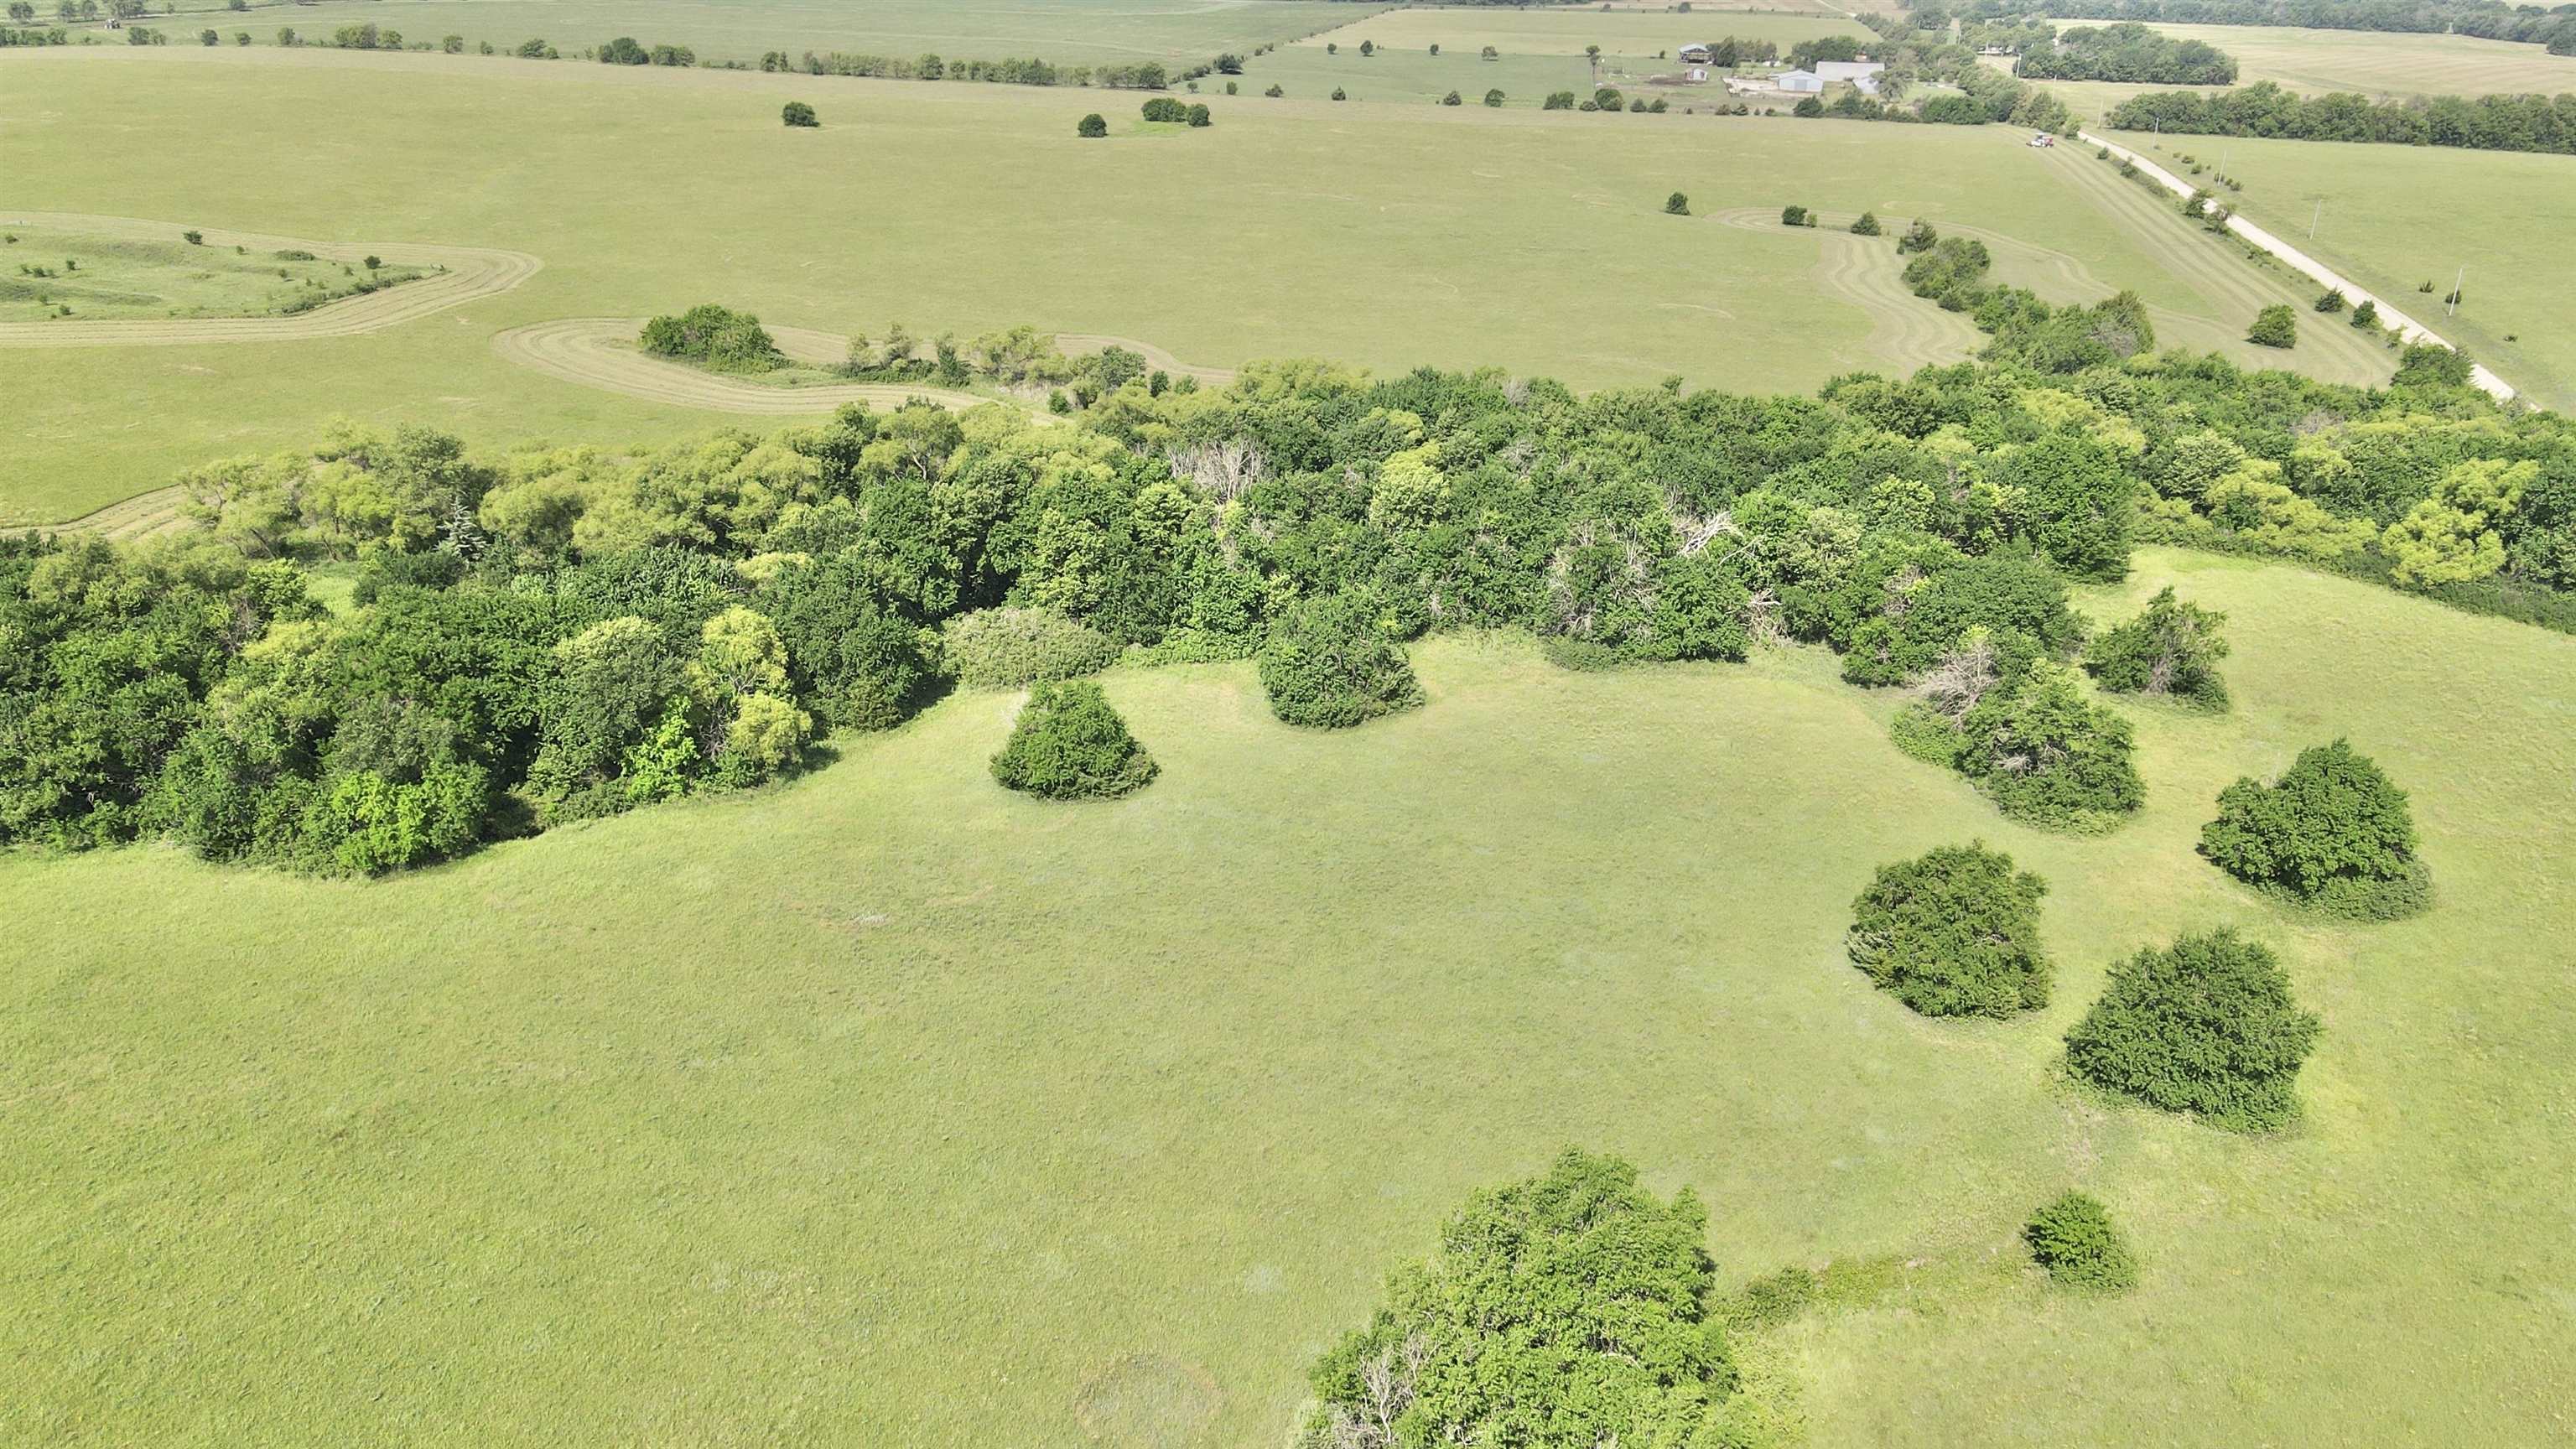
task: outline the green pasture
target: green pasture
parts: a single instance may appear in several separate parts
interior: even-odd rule
[[[2560,1433],[2576,1341],[2566,934],[2576,927],[2576,640],[2289,568],[2149,551],[2132,582],[2087,601],[2109,617],[2166,583],[2231,615],[2233,715],[2134,706],[2148,808],[2109,837],[2035,835],[1885,738],[1896,698],[1845,687],[1820,653],[1610,674],[1564,673],[1514,641],[1439,640],[1415,651],[1429,706],[1345,735],[1295,732],[1270,718],[1249,664],[1112,673],[1107,691],[1164,771],[1130,801],[1054,807],[999,790],[985,773],[1017,696],[960,695],[783,789],[639,812],[372,885],[197,865],[170,849],[0,859],[0,1357],[0,1442],[56,1445],[556,1444],[1267,1445],[1282,1442],[1311,1360],[1471,1188],[1535,1171],[1569,1141],[1618,1152],[1708,1199],[1721,1281],[1830,1258],[1870,1264],[1884,1295],[1796,1321],[1777,1341],[1820,1445],[2546,1444]],[[2302,1080],[2308,1118],[2286,1137],[2251,1140],[2094,1098],[2063,1083],[2059,1041],[2119,955],[2222,922],[2274,944],[2326,1033]],[[2222,785],[2345,734],[2411,789],[2439,899],[2422,920],[2354,927],[2286,915],[2194,858],[2191,843]],[[1871,988],[1841,953],[1849,901],[1879,863],[1979,837],[2044,875],[2055,1000],[2010,1024],[1925,1021]],[[2111,1302],[2057,1296],[2016,1265],[2022,1218],[2069,1185],[2103,1197],[2140,1246],[2143,1287]]]
[[[407,43],[461,35],[469,48],[486,41],[505,51],[532,37],[546,40],[568,56],[625,34],[647,45],[667,43],[691,47],[701,62],[756,61],[766,52],[846,52],[908,58],[931,52],[949,59],[1040,58],[1061,64],[1200,63],[1223,51],[1289,41],[1345,22],[1367,8],[1318,0],[876,0],[860,5],[814,5],[782,0],[658,0],[646,6],[627,0],[324,0],[206,17],[221,30],[250,28],[259,45],[270,44],[279,25],[293,26],[309,43],[344,25],[369,23],[399,31]]]
[[[148,217],[330,240],[438,242],[525,250],[546,265],[520,288],[376,333],[292,342],[13,351],[0,523],[57,521],[159,486],[191,463],[307,441],[330,415],[437,426],[485,443],[661,438],[731,420],[554,381],[495,355],[494,334],[538,321],[651,315],[717,299],[779,325],[876,334],[890,321],[968,336],[1014,324],[1139,338],[1206,365],[1311,354],[1390,369],[1490,364],[1587,387],[1661,380],[1757,391],[1809,389],[1855,368],[1910,370],[1920,356],[1881,353],[1872,336],[1929,311],[1885,276],[1875,294],[1831,275],[1816,233],[1729,225],[1709,214],[1790,204],[1979,226],[2063,261],[2029,280],[2061,301],[2134,288],[2240,359],[2351,371],[2352,358],[2265,353],[2233,341],[2251,316],[2227,257],[2162,208],[2110,202],[2071,176],[2077,160],[2026,150],[2015,131],[1704,116],[1625,116],[1209,95],[1215,126],[1154,137],[1076,138],[1085,111],[1134,117],[1134,93],[854,80],[304,50],[104,47],[0,54],[0,201],[24,209]],[[776,118],[787,98],[816,104],[824,128],[790,132]],[[1672,190],[1688,192],[1698,218],[1661,214]]]
[[[421,268],[389,267],[367,271],[355,263],[280,256],[272,252],[189,244],[175,225],[167,242],[108,238],[60,228],[12,224],[0,246],[0,321],[32,322],[59,316],[81,319],[244,317],[287,314],[358,292],[366,283],[389,284],[425,275]]]
[[[2576,92],[2576,57],[2552,56],[2539,46],[2455,35],[2233,26],[2161,24],[2152,27],[2177,38],[2202,40],[2239,59],[2241,86],[2269,80],[2297,94],[2356,93],[2377,99],[2496,94]],[[2050,81],[2043,83],[2086,118],[2099,118],[2130,97],[2174,87],[2120,82]],[[2010,71],[2011,58],[1989,58],[1988,63]],[[2058,21],[2060,28],[2098,22]]]
[[[2112,138],[2168,163],[2184,152],[2225,166],[2246,188],[2228,199],[2237,209],[2459,343],[2544,407],[2576,409],[2576,286],[2570,286],[2569,237],[2576,234],[2576,167],[2567,156],[2337,143],[2121,133]],[[2467,269],[2460,312],[2446,319],[2440,304],[2464,265]],[[2425,280],[2436,284],[2430,295],[2416,290]]]

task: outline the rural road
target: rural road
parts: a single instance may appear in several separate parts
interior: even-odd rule
[[[2381,321],[2395,329],[2402,341],[2430,343],[2457,350],[2455,345],[2392,305],[2267,230],[2239,216],[2230,215],[2226,223],[2228,230],[2266,251],[2325,288],[2341,291],[2355,306],[2364,301],[2375,301]],[[2131,163],[2169,191],[2187,200],[2198,188],[2137,152],[2079,129],[2076,139],[2108,150],[2111,155]],[[2504,402],[2516,398],[2516,390],[2483,365],[2472,362],[2471,379],[2477,386]]]
[[[515,288],[543,267],[538,257],[514,251],[408,243],[336,243],[201,227],[206,245],[265,251],[300,249],[328,259],[355,262],[372,253],[394,264],[440,268],[435,274],[369,294],[342,299],[287,317],[56,320],[39,322],[0,322],[0,347],[136,346],[288,341],[367,334]],[[121,240],[174,241],[181,229],[173,223],[69,213],[17,212],[0,214],[0,223],[71,229]]]

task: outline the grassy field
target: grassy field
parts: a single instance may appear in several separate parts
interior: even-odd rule
[[[1487,44],[1504,54],[1584,55],[1586,45],[1599,45],[1605,54],[1648,56],[1728,35],[1775,41],[1784,53],[1797,42],[1835,35],[1872,36],[1866,28],[1847,18],[1814,14],[1705,10],[1683,13],[1667,10],[1626,9],[1606,12],[1595,8],[1411,7],[1372,15],[1299,43],[1318,48],[1330,42],[1351,51],[1364,39],[1392,52],[1426,51],[1431,43],[1473,57]]]
[[[534,36],[549,41],[567,55],[628,34],[644,43],[689,45],[702,61],[756,61],[766,52],[837,51],[911,58],[927,52],[953,59],[1041,58],[1064,65],[1154,61],[1199,63],[1225,51],[1287,41],[1346,22],[1359,7],[1322,0],[870,0],[864,4],[817,5],[776,0],[540,0],[324,0],[205,19],[226,32],[247,27],[265,45],[279,24],[292,26],[310,41],[344,25],[371,23],[400,31],[408,42],[461,35],[470,47],[485,40],[504,50]]]
[[[2153,28],[2178,38],[2202,40],[2239,59],[2241,86],[2269,80],[2301,95],[2347,92],[2388,99],[2456,95],[2576,92],[2576,57],[2549,55],[2543,47],[2463,36],[2286,28],[2157,24]],[[2098,117],[2133,95],[2172,88],[2128,83],[2055,81],[2045,83],[2087,117]],[[2088,22],[2059,20],[2060,29]]]
[[[86,319],[240,317],[287,315],[372,287],[392,286],[425,274],[418,269],[395,266],[368,270],[357,264],[188,244],[174,227],[168,241],[138,241],[54,228],[10,225],[0,249],[0,322],[67,317]]]
[[[1064,809],[1007,795],[984,775],[1016,700],[962,695],[787,788],[570,829],[377,886],[214,869],[161,849],[0,863],[0,1143],[12,1168],[0,1198],[0,1441],[53,1444],[599,1443],[1237,1446],[1279,1443],[1310,1360],[1470,1188],[1535,1170],[1567,1141],[1620,1151],[1713,1204],[1711,1248],[1730,1283],[1789,1261],[1879,1260],[1891,1301],[1802,1319],[1783,1339],[1820,1445],[2533,1444],[2560,1438],[2572,1393],[2576,1030],[2560,944],[2576,925],[2576,641],[2281,567],[2150,552],[2133,582],[2089,603],[2117,614],[2165,582],[2232,615],[2234,716],[2136,709],[2149,807],[2114,836],[2067,840],[2008,825],[1954,776],[1899,755],[1882,731],[1896,700],[1840,686],[1821,655],[1607,675],[1559,673],[1517,643],[1439,642],[1418,650],[1428,709],[1336,737],[1277,726],[1244,664],[1111,675],[1108,690],[1165,771],[1132,802]],[[2224,922],[2275,944],[2327,1032],[2302,1081],[2310,1117],[2287,1138],[2251,1141],[2090,1098],[2057,1080],[2058,1036],[2099,991],[2107,961],[2183,928]],[[2411,789],[2440,898],[2423,920],[2355,929],[2287,917],[2193,858],[2190,842],[2224,782],[2346,733]],[[1872,990],[1840,952],[1849,899],[1882,861],[1980,836],[2045,875],[2056,1001],[2013,1024],[1930,1023]],[[2112,1303],[2053,1296],[2011,1267],[2028,1208],[2072,1183],[2105,1197],[2140,1243],[2144,1287]],[[1089,1436],[1122,1406],[1148,1431]]]
[[[2576,288],[2568,284],[2567,237],[2576,234],[2576,166],[2563,156],[2257,139],[2167,138],[2125,132],[2113,138],[2154,157],[2188,153],[2213,161],[2221,156],[2246,189],[2229,199],[2240,211],[2382,295],[2471,351],[2542,406],[2576,410]],[[2463,265],[2467,268],[2463,307],[2446,319],[2439,304]],[[2437,285],[2432,295],[2416,291],[2428,279]]]
[[[162,485],[184,465],[306,440],[331,414],[436,425],[482,441],[659,438],[726,419],[534,375],[494,349],[501,333],[567,318],[640,317],[719,297],[779,325],[876,333],[891,321],[967,335],[1015,324],[1143,339],[1198,364],[1317,354],[1385,369],[1492,364],[1590,387],[1663,378],[1748,390],[1806,389],[1854,368],[1912,367],[1874,349],[1904,298],[1814,285],[1827,252],[1815,234],[1662,216],[1664,197],[1683,189],[1702,213],[1789,204],[1976,225],[2056,260],[2034,284],[2063,301],[2134,287],[2175,321],[2159,328],[2254,362],[2281,359],[2234,341],[2251,314],[2245,271],[2162,209],[2078,175],[2077,159],[2026,151],[2012,132],[1751,118],[1631,117],[1213,96],[1217,125],[1170,136],[1076,139],[1085,110],[1134,111],[1132,95],[315,51],[98,48],[0,53],[0,206],[145,217],[371,244],[433,242],[525,252],[544,266],[515,287],[376,334],[226,346],[63,349],[17,371],[0,472],[0,524],[61,520]],[[785,98],[816,103],[825,128],[795,133],[776,124]],[[2344,376],[2356,362],[2303,351],[2288,360]]]

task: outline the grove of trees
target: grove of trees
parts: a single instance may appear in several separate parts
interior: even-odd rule
[[[2053,43],[2023,49],[2015,73],[2027,78],[2189,85],[2233,85],[2239,73],[2236,60],[2203,41],[2175,39],[2142,24],[2120,23],[2104,27],[2072,27],[2058,34]]]
[[[2104,119],[2109,127],[2139,131],[2436,146],[2576,155],[2576,94],[2452,96],[2375,100],[2351,92],[2302,97],[2265,81],[2227,92],[2165,91],[2141,94],[2116,105]]]

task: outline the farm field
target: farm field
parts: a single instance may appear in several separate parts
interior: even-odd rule
[[[421,269],[401,266],[364,268],[358,260],[347,261],[214,244],[189,244],[175,227],[149,238],[10,222],[0,252],[0,323],[81,321],[107,319],[274,316],[307,311],[334,299],[402,284],[428,274]]]
[[[2289,568],[2148,549],[2130,583],[2087,598],[2107,618],[2167,583],[2232,617],[2231,716],[2134,707],[2148,808],[2113,836],[2077,840],[2014,827],[1948,772],[1904,758],[1882,728],[1897,699],[1842,686],[1821,654],[1593,675],[1557,671],[1521,642],[1448,638],[1416,648],[1430,706],[1344,735],[1277,725],[1247,664],[1112,673],[1107,691],[1166,772],[1130,802],[1054,809],[1008,795],[984,775],[1016,696],[966,693],[786,787],[558,832],[369,886],[221,869],[148,847],[64,860],[0,857],[0,1139],[13,1171],[0,1196],[0,1441],[50,1444],[653,1443],[1279,1444],[1312,1360],[1468,1190],[1534,1171],[1568,1141],[1633,1156],[1658,1191],[1699,1190],[1722,1283],[1829,1259],[1875,1263],[1885,1294],[1778,1329],[1816,1444],[2547,1443],[2562,1430],[2576,1238],[2564,1194],[2576,1034],[2558,944],[2576,924],[2576,640]],[[2301,1080],[2308,1118],[2284,1138],[2241,1138],[2081,1094],[2058,1080],[2059,1036],[2101,989],[2106,962],[2182,927],[2228,923],[2273,944],[2326,1031]],[[2439,897],[2422,919],[2353,929],[2284,915],[2193,858],[2190,843],[2221,785],[2341,732],[2412,789]],[[1929,1022],[1873,989],[1841,951],[1850,898],[1878,862],[1980,836],[2044,875],[2055,1001],[2013,1023]],[[2107,1302],[2046,1291],[2013,1236],[2029,1206],[2073,1183],[2106,1199],[2140,1244],[2143,1285]]]
[[[721,409],[671,405],[540,375],[495,348],[502,333],[571,318],[631,318],[717,299],[781,325],[850,334],[895,322],[968,336],[1011,325],[1137,338],[1205,366],[1313,354],[1389,369],[1492,364],[1589,388],[1683,376],[1696,386],[1797,391],[1858,368],[1897,371],[1964,355],[1975,339],[1895,285],[1892,248],[1858,276],[1815,233],[1728,224],[1720,215],[1802,205],[1971,226],[2014,240],[1998,272],[2064,301],[2135,289],[2155,308],[2164,339],[2360,382],[2385,375],[2386,358],[2321,345],[2284,356],[2239,340],[2261,300],[2305,300],[2080,157],[2026,151],[2014,132],[1700,116],[1614,117],[1213,96],[1214,128],[1084,143],[1072,133],[1086,110],[1132,108],[1132,94],[634,69],[495,59],[179,47],[0,55],[1,210],[90,213],[364,244],[482,248],[543,264],[516,284],[380,331],[272,342],[13,350],[0,525],[65,520],[163,486],[185,465],[307,441],[331,415],[436,426],[480,443],[659,439],[729,420]],[[776,118],[790,97],[822,109],[824,129],[791,133]],[[1661,215],[1672,190],[1688,191],[1700,218]],[[275,104],[244,108],[226,99],[254,80]],[[629,181],[645,154],[660,158],[650,186]],[[398,153],[402,168],[352,164]]]
[[[669,43],[694,48],[701,62],[756,62],[765,52],[846,52],[911,58],[927,52],[953,59],[1041,58],[1061,64],[1128,63],[1155,60],[1195,65],[1222,52],[1289,40],[1348,21],[1357,6],[1320,0],[1051,0],[1042,6],[1006,0],[870,0],[864,4],[818,5],[776,0],[659,0],[648,6],[601,0],[324,0],[320,3],[261,7],[247,14],[209,12],[206,22],[226,31],[249,27],[261,46],[270,42],[278,25],[291,25],[310,41],[342,25],[372,23],[419,42],[458,33],[470,47],[485,40],[505,50],[535,36],[570,55],[628,34],[647,45]]]
[[[2466,348],[2541,405],[2562,411],[2576,408],[2576,289],[2568,286],[2564,241],[2576,227],[2576,166],[2563,156],[2316,142],[2112,133],[2112,140],[2165,159],[2186,152],[2214,161],[2224,146],[2227,171],[2244,181],[2245,191],[2228,198],[2239,211],[2392,300]],[[2463,264],[2467,269],[2463,306],[2456,316],[2442,318],[2440,302]],[[2324,204],[2314,242],[2305,235]],[[2428,279],[2437,289],[2429,296],[2415,289]]]
[[[1505,54],[1557,54],[1583,56],[1586,45],[1599,45],[1605,54],[1645,56],[1728,35],[1775,41],[1783,52],[1800,41],[1836,35],[1874,36],[1866,27],[1839,15],[1710,10],[1685,13],[1668,10],[1533,9],[1482,7],[1407,7],[1352,19],[1329,34],[1307,37],[1298,44],[1318,48],[1330,43],[1352,51],[1363,39],[1395,52],[1426,51],[1432,43],[1473,56],[1486,44]]]

